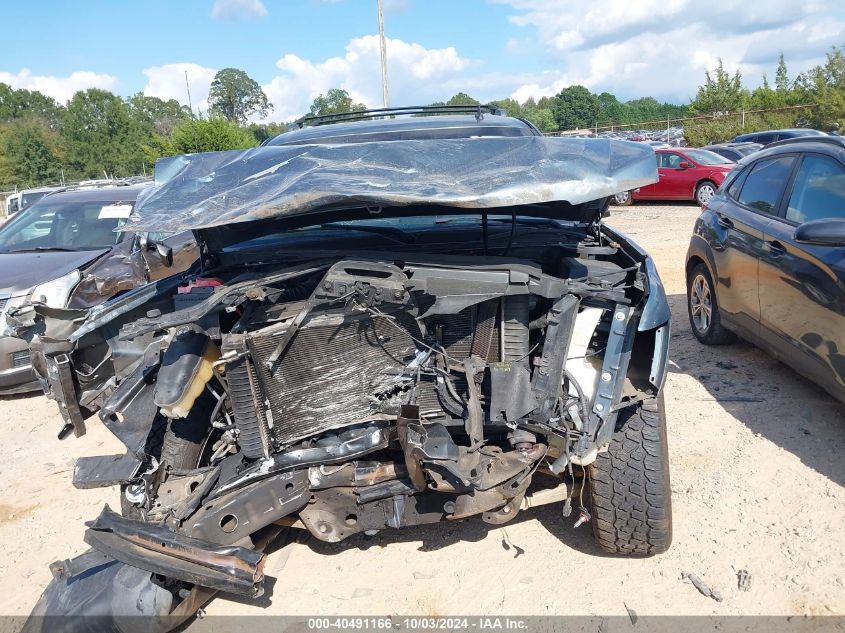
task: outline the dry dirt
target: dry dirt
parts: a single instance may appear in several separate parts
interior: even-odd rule
[[[614,210],[610,223],[628,233],[653,254],[668,292],[674,316],[670,374],[666,387],[674,512],[674,543],[667,554],[647,559],[626,559],[603,555],[593,543],[589,525],[573,530],[573,517],[562,518],[558,505],[527,511],[502,528],[475,520],[388,532],[331,546],[306,538],[271,553],[267,566],[267,593],[256,605],[239,599],[216,599],[207,609],[208,614],[400,614],[433,615],[626,614],[625,604],[639,614],[845,614],[845,538],[840,530],[845,516],[845,407],[783,365],[744,342],[722,348],[703,348],[691,336],[685,312],[683,262],[697,207],[652,205]],[[27,614],[50,577],[48,563],[83,551],[83,521],[94,517],[105,502],[118,506],[115,489],[75,491],[70,482],[75,457],[121,451],[121,444],[93,419],[86,437],[58,442],[59,416],[53,404],[40,396],[0,399],[0,614]],[[725,597],[720,604],[702,595],[680,575],[693,572]],[[750,591],[737,590],[737,570],[751,572]]]

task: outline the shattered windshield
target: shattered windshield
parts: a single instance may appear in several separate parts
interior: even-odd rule
[[[133,202],[65,202],[48,199],[27,209],[0,229],[0,253],[27,252],[45,250],[59,250],[80,251],[110,248],[119,242],[124,234],[114,231],[125,223],[132,209]]]

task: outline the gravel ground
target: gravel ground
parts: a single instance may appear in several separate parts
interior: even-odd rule
[[[602,554],[593,543],[589,526],[572,530],[573,517],[564,520],[557,505],[524,512],[506,527],[489,526],[477,520],[383,533],[373,538],[356,537],[332,546],[305,537],[269,555],[267,594],[257,602],[219,598],[206,609],[209,614],[323,614],[508,615],[581,614],[626,615],[626,605],[641,615],[652,614],[845,614],[845,540],[837,534],[845,514],[845,428],[842,405],[780,363],[744,342],[721,348],[702,348],[691,335],[685,312],[683,262],[697,207],[648,205],[614,210],[609,223],[626,232],[653,254],[670,297],[674,320],[670,373],[666,388],[674,513],[674,544],[667,554],[647,559],[625,559]],[[83,551],[83,521],[95,517],[104,502],[119,506],[115,489],[76,491],[71,486],[72,463],[77,456],[121,452],[121,445],[94,419],[83,439],[58,442],[59,417],[54,405],[41,396],[0,398],[0,614],[26,614],[50,579],[48,563]],[[700,594],[681,573],[694,573],[725,598],[719,603]],[[737,589],[737,571],[751,572],[750,591]]]

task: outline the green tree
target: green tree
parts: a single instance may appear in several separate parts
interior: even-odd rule
[[[17,119],[5,127],[0,143],[0,148],[6,164],[0,170],[0,179],[6,180],[2,186],[28,187],[43,184],[59,182],[61,176],[60,141],[58,132],[49,128],[47,124],[37,116]]]
[[[147,138],[154,133],[170,135],[175,125],[179,122],[190,118],[191,114],[187,107],[182,105],[174,99],[165,101],[157,97],[151,97],[139,92],[126,100],[130,115]]]
[[[597,121],[599,116],[599,100],[586,87],[579,85],[572,85],[563,90],[556,96],[552,110],[555,121],[560,129],[565,130],[589,127],[593,126]]]
[[[309,109],[309,114],[313,116],[318,116],[334,114],[339,114],[366,110],[367,106],[362,103],[355,103],[346,90],[335,88],[331,88],[325,95],[321,94],[314,99]]]
[[[269,101],[258,83],[248,76],[244,71],[233,68],[226,68],[217,72],[211,84],[208,97],[209,107],[209,113],[213,116],[220,116],[228,120],[242,124],[246,122],[249,116],[255,114],[264,119],[273,109],[273,105]]]
[[[27,117],[37,117],[42,119],[51,127],[57,127],[63,108],[53,99],[37,91],[15,90],[6,84],[0,83],[0,123],[7,122],[15,119]]]
[[[604,92],[596,96],[598,103],[598,120],[600,124],[605,123],[617,123],[625,119],[626,109],[625,105],[620,102],[614,94]]]
[[[744,106],[748,93],[743,89],[741,75],[738,69],[732,76],[725,70],[721,58],[718,63],[713,75],[709,71],[705,71],[705,84],[699,87],[696,97],[690,105],[690,110],[695,114],[714,114],[741,110]]]
[[[779,59],[775,77],[775,82],[776,90],[781,93],[785,93],[789,91],[789,79],[783,53],[781,52],[779,56]]]
[[[286,127],[284,124],[276,123],[252,123],[245,128],[251,133],[257,143],[260,143],[270,138],[272,138],[286,131]]]
[[[506,115],[520,118],[524,118],[523,108],[514,98],[508,98],[495,101],[490,103],[502,109],[508,114]]]
[[[111,176],[124,176],[137,174],[142,170],[143,154],[138,139],[138,131],[130,115],[129,109],[123,100],[110,92],[98,89],[89,89],[74,94],[64,113],[61,126],[67,147],[66,159],[73,176],[84,177],[101,177],[104,171]]]
[[[222,117],[217,116],[208,119],[184,120],[176,125],[170,138],[158,134],[143,147],[146,159],[151,163],[163,156],[179,154],[237,149],[243,149],[254,147],[257,143],[255,138],[249,130],[237,124]]]
[[[478,101],[467,94],[463,92],[459,92],[448,100],[445,105],[449,106],[470,105],[476,105],[480,103]]]
[[[556,130],[557,126],[553,112],[549,109],[536,107],[534,108],[524,108],[524,118],[532,123],[543,132],[551,132]]]
[[[825,63],[810,70],[801,80],[801,89],[805,96],[817,104],[809,113],[808,123],[814,127],[825,131],[834,130],[841,132],[845,131],[845,55],[842,48],[833,47],[827,55]]]

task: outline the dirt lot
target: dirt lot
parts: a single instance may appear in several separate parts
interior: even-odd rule
[[[207,613],[489,615],[574,614],[625,615],[625,604],[639,614],[845,614],[845,540],[840,531],[845,513],[845,408],[789,369],[745,343],[710,350],[699,345],[689,332],[684,303],[683,260],[697,208],[693,206],[639,206],[615,211],[610,223],[626,232],[653,254],[670,297],[674,318],[670,376],[666,387],[674,512],[674,543],[668,554],[648,559],[621,559],[600,554],[587,526],[572,530],[573,517],[564,520],[557,505],[526,512],[506,527],[493,527],[476,520],[387,533],[331,546],[306,538],[271,553],[267,566],[267,594],[255,605],[239,600],[215,599]],[[59,416],[53,404],[40,396],[0,400],[0,614],[27,614],[50,577],[48,563],[83,551],[83,520],[95,517],[104,502],[119,505],[115,490],[75,491],[71,485],[72,464],[76,456],[122,451],[119,442],[94,420],[85,438],[58,443]],[[721,604],[705,597],[680,576],[682,571],[694,573],[725,596]],[[738,591],[736,573],[746,568],[752,575],[750,592]]]

